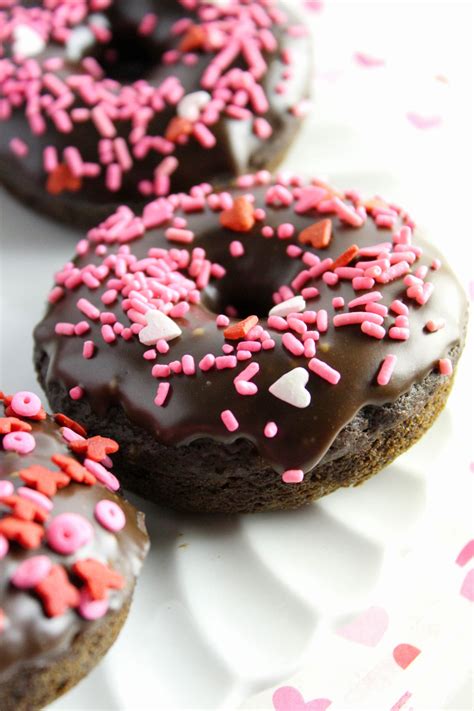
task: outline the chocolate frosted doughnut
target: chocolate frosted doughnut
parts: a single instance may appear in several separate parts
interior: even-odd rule
[[[402,209],[378,197],[367,201],[355,190],[344,194],[316,180],[309,184],[296,177],[283,176],[275,182],[264,172],[239,179],[239,186],[216,194],[206,184],[195,188],[190,195],[177,195],[151,202],[139,217],[123,207],[78,244],[76,259],[57,274],[46,317],[36,329],[36,364],[41,382],[54,406],[87,422],[92,432],[101,430],[121,442],[118,469],[126,487],[172,506],[201,511],[253,511],[297,507],[342,486],[356,485],[381,469],[420,437],[442,409],[452,384],[452,375],[463,346],[467,311],[465,293],[438,252],[420,237],[410,217]]]
[[[109,469],[111,464],[108,454],[118,450],[114,440],[98,436],[89,438],[82,427],[63,415],[47,416],[36,394],[21,391],[12,397],[1,396],[5,412],[0,421],[0,706],[3,711],[33,711],[50,703],[81,680],[100,660],[115,640],[127,617],[137,576],[148,548],[148,540],[142,514],[114,493],[120,484]]]
[[[199,181],[224,182],[250,170],[276,166],[280,162],[306,112],[311,63],[310,42],[305,28],[275,0],[132,0],[96,0],[25,2],[11,1],[0,14],[0,177],[5,186],[39,209],[68,222],[92,226],[123,203],[139,209],[152,197],[188,189]]]

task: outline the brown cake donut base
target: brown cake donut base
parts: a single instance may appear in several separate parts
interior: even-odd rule
[[[80,682],[98,663],[115,641],[127,618],[133,594],[133,590],[118,612],[110,612],[107,616],[91,625],[89,629],[77,635],[67,652],[45,668],[31,666],[27,666],[7,681],[0,684],[0,708],[4,711],[35,711],[48,705]]]
[[[228,446],[210,439],[201,439],[188,445],[169,447],[159,443],[150,433],[133,425],[120,408],[111,409],[105,419],[90,411],[87,402],[74,402],[73,413],[68,393],[58,384],[46,389],[47,356],[37,350],[36,361],[39,378],[53,408],[70,414],[86,422],[90,433],[101,432],[120,441],[120,456],[116,457],[115,469],[125,488],[149,500],[181,510],[214,513],[247,513],[299,508],[340,488],[359,485],[380,471],[420,439],[444,408],[455,378],[441,378],[433,371],[394,402],[381,406],[366,406],[343,428],[322,460],[299,485],[289,486],[281,481],[280,477],[261,457],[251,442],[241,439]],[[456,347],[450,354],[455,365],[458,361],[462,347]]]

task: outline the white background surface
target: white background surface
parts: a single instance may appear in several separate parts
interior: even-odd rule
[[[377,478],[357,490],[339,492],[300,512],[246,517],[185,517],[147,506],[153,549],[141,578],[131,616],[115,648],[86,681],[53,706],[57,711],[171,709],[272,709],[272,692],[284,683],[297,687],[306,699],[328,698],[331,711],[388,710],[407,690],[413,695],[402,709],[468,711],[474,703],[468,675],[472,662],[472,604],[458,594],[466,571],[453,564],[458,552],[472,536],[472,348],[464,357],[449,406],[424,440]],[[457,270],[466,289],[473,278],[472,156],[472,11],[471,2],[328,2],[322,13],[306,15],[316,37],[315,109],[284,167],[329,177],[342,188],[358,187],[369,194],[380,193],[404,205],[427,230]],[[69,258],[79,233],[47,221],[0,193],[1,245],[1,388],[38,390],[31,363],[31,331],[41,315],[52,272]],[[336,630],[371,605],[385,609],[390,623],[381,641],[374,649],[343,639]],[[412,643],[423,651],[405,672],[394,666],[390,651],[401,642]],[[440,125],[422,132],[406,119],[407,111],[442,119]],[[352,59],[356,50],[386,59],[384,68],[363,68]]]

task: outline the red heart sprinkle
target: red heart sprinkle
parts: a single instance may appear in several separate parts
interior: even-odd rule
[[[330,243],[332,235],[332,221],[329,219],[324,219],[313,224],[304,229],[299,235],[298,239],[303,244],[309,244],[317,249],[324,249],[328,247]]]
[[[255,224],[254,208],[251,202],[244,196],[239,196],[234,200],[233,207],[220,213],[220,221],[223,226],[237,232],[247,232],[251,230]]]
[[[78,606],[80,601],[80,595],[78,589],[70,583],[66,571],[63,566],[55,565],[51,570],[47,577],[42,580],[39,584],[35,586],[35,591],[41,598],[45,612],[50,617],[55,617],[63,615],[70,608],[74,608]]]
[[[224,335],[225,339],[233,340],[237,340],[243,338],[257,325],[259,320],[257,316],[250,316],[245,319],[239,322],[228,327],[224,331]]]
[[[85,559],[76,562],[73,566],[73,572],[84,581],[91,597],[95,600],[101,600],[106,597],[108,589],[122,589],[125,584],[125,580],[120,574],[96,560],[92,559]]]
[[[333,263],[331,267],[333,271],[337,268],[343,267],[348,265],[357,255],[359,251],[359,247],[356,244],[352,245],[339,256]]]

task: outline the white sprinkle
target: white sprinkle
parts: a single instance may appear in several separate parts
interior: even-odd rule
[[[13,47],[13,54],[26,58],[35,56],[44,51],[46,46],[45,42],[39,33],[35,31],[31,26],[20,24],[14,28],[13,33],[14,42]]]
[[[139,339],[141,343],[147,346],[155,345],[161,338],[166,341],[170,341],[180,336],[182,332],[176,322],[158,310],[151,310],[146,313],[145,317],[148,325],[142,329],[139,334]]]
[[[303,312],[306,308],[306,302],[302,296],[295,296],[274,306],[269,312],[269,316],[274,316],[285,317],[292,313],[296,313]]]
[[[178,116],[192,122],[196,122],[200,117],[201,111],[211,100],[211,95],[205,91],[198,91],[186,95],[182,98],[177,107],[177,112]]]
[[[308,407],[311,401],[311,396],[305,387],[309,379],[309,373],[305,368],[299,367],[288,372],[276,381],[269,389],[270,393],[279,399],[297,408],[304,408]]]

